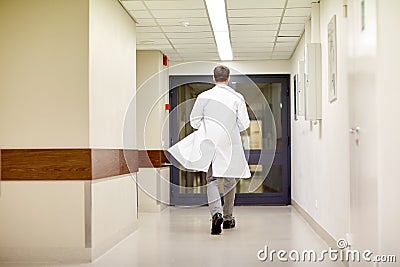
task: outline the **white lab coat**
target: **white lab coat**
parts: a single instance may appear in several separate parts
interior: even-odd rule
[[[167,150],[181,165],[187,169],[206,172],[211,164],[212,166],[212,176],[217,177],[248,178],[251,176],[243,148],[240,133],[248,128],[250,123],[245,101],[242,95],[227,85],[221,84],[217,84],[215,87],[200,94],[197,98],[190,116],[190,123],[192,127],[198,130],[189,135]]]

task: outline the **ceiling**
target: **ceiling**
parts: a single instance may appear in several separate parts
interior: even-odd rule
[[[204,0],[122,0],[121,2],[125,8],[137,21],[137,50],[159,50],[168,56],[171,61],[193,61],[197,60],[210,61],[219,61],[218,53]],[[312,0],[225,0],[226,4],[229,27],[234,60],[290,59],[304,31],[304,23],[310,17]]]

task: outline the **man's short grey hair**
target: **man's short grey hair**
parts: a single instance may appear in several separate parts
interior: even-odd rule
[[[228,67],[221,65],[214,68],[214,78],[216,82],[224,82],[228,80],[230,73],[230,71]]]

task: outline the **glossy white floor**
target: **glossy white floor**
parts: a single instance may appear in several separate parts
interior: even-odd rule
[[[8,264],[0,266],[15,267],[69,266],[90,267],[119,267],[154,266],[161,267],[176,266],[188,266],[192,267],[199,266],[230,266],[311,266],[344,266],[340,263],[335,263],[328,260],[322,263],[279,262],[277,258],[273,262],[257,260],[257,252],[267,245],[269,249],[279,250],[283,249],[287,251],[296,250],[308,250],[313,249],[318,252],[329,248],[292,207],[253,207],[241,206],[235,208],[235,216],[237,220],[237,228],[225,231],[219,236],[210,236],[210,218],[207,207],[187,208],[180,208],[172,207],[165,210],[160,214],[145,213],[139,215],[140,224],[139,229],[114,248],[96,261],[90,264],[61,265],[47,264]]]

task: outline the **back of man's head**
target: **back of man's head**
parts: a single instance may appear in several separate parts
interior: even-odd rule
[[[228,67],[221,65],[214,68],[214,76],[215,82],[225,82],[229,79],[230,71]]]

